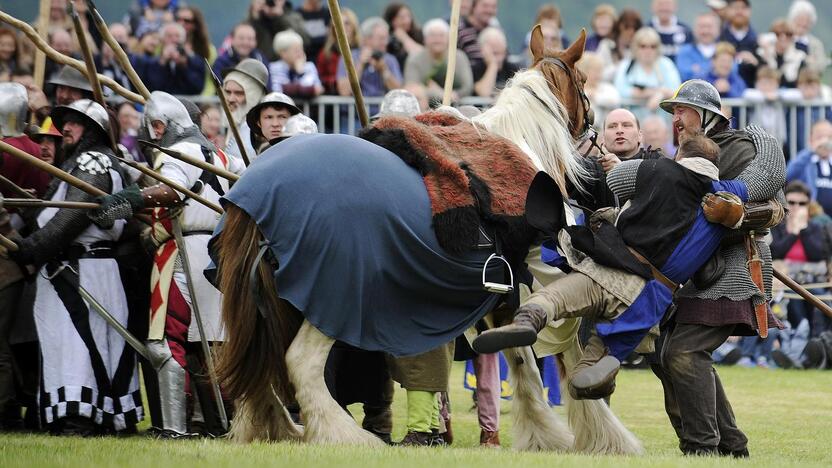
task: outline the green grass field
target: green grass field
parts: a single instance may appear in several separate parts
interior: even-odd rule
[[[493,468],[544,466],[656,467],[675,466],[832,466],[832,372],[721,368],[720,373],[740,426],[749,437],[752,459],[743,461],[718,458],[684,458],[677,450],[675,437],[664,412],[660,384],[650,371],[624,371],[620,375],[612,407],[624,422],[645,443],[646,455],[642,457],[604,457],[551,453],[524,453],[511,451],[510,403],[504,401],[501,437],[505,446],[501,451],[477,448],[479,432],[475,411],[470,411],[471,394],[461,387],[462,366],[454,368],[451,398],[455,441],[451,448],[395,448],[367,449],[347,447],[321,447],[287,443],[238,445],[224,440],[158,441],[139,436],[120,438],[59,438],[41,435],[0,435],[0,468],[53,466],[70,467],[117,467],[188,468],[206,466],[237,467],[272,466],[321,466],[370,468],[384,466],[424,468],[442,466]],[[404,392],[396,390],[394,439],[401,438],[404,430]]]

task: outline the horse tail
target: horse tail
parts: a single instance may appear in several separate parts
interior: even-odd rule
[[[532,451],[540,451],[549,450],[566,451],[570,449],[574,442],[574,437],[565,423],[550,407],[544,396],[544,391],[542,381],[530,347],[505,349],[504,353],[509,366],[514,390],[513,394],[512,413],[514,417],[514,447],[519,450]]]
[[[562,394],[565,402],[569,424],[575,435],[574,451],[596,454],[638,455],[644,452],[642,444],[634,434],[627,429],[611,410],[604,400],[576,400],[571,397],[567,388],[567,379],[564,373],[561,374]],[[573,369],[581,358],[582,354],[578,340],[573,340],[569,346],[561,355],[560,369]]]
[[[271,439],[292,437],[294,427],[286,422],[285,411],[281,402],[294,401],[294,393],[288,374],[285,355],[302,322],[301,314],[289,304],[278,297],[273,278],[273,271],[268,262],[260,261],[255,278],[256,285],[251,284],[250,273],[257,257],[260,242],[263,238],[255,221],[243,210],[229,203],[225,216],[225,224],[217,242],[219,263],[218,278],[220,289],[223,293],[222,306],[222,317],[226,333],[226,340],[218,351],[217,374],[224,391],[237,403],[238,413],[231,430],[232,437],[246,441],[262,438]],[[252,292],[253,285],[259,288],[262,313]]]

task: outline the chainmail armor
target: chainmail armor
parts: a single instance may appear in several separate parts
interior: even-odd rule
[[[768,244],[758,239],[756,243],[763,261],[763,277],[766,293],[764,298],[751,279],[748,269],[745,248],[742,243],[737,243],[721,248],[721,254],[725,261],[725,271],[721,277],[707,289],[699,290],[691,281],[676,293],[681,297],[714,300],[725,298],[734,301],[743,301],[751,298],[757,304],[771,299],[772,275],[771,253]],[[748,126],[745,131],[752,137],[758,155],[743,171],[737,178],[747,184],[750,201],[761,201],[774,198],[782,199],[782,188],[785,182],[785,158],[777,141],[758,126]]]
[[[606,181],[609,188],[618,198],[621,204],[633,197],[635,191],[638,171],[642,160],[631,160],[624,161],[616,165],[607,175]]]

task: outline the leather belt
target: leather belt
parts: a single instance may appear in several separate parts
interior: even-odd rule
[[[98,241],[87,246],[79,244],[73,244],[68,247],[61,253],[60,258],[61,260],[72,261],[80,259],[99,258],[114,258],[114,251],[115,243],[108,241]]]
[[[675,293],[678,289],[679,285],[675,283],[664,275],[662,272],[655,267],[642,255],[634,249],[630,247],[627,248],[635,258],[640,262],[644,264],[649,267],[655,279],[670,289],[671,293]]]

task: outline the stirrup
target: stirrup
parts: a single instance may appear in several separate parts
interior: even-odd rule
[[[503,256],[496,253],[492,253],[485,262],[482,272],[482,283],[485,290],[492,293],[503,294],[507,294],[513,291],[513,273],[510,265],[506,259]],[[510,282],[506,284],[495,282],[490,282],[486,281],[486,273],[489,263],[493,260],[499,260],[503,262],[508,270],[510,277]]]

